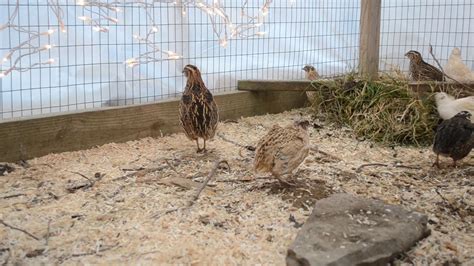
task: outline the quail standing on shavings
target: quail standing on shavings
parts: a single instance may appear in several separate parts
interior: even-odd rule
[[[409,58],[410,62],[409,69],[409,73],[412,80],[417,81],[443,81],[444,77],[443,73],[437,68],[431,65],[424,61],[421,55],[418,51],[410,50],[404,55]]]
[[[311,65],[307,65],[302,68],[305,72],[306,78],[311,81],[318,79],[320,76],[316,69],[312,66]]]
[[[468,155],[474,147],[474,124],[470,122],[471,114],[465,110],[457,114],[452,118],[445,120],[438,126],[433,147],[433,150],[436,155],[436,160],[433,166],[437,166],[439,169],[439,155],[453,158],[453,166],[456,167],[456,162],[462,159]]]
[[[305,71],[305,78],[311,81],[317,80],[320,76],[316,69],[312,66],[311,65],[307,65],[303,67],[302,70]],[[314,104],[314,99],[316,96],[316,92],[312,91],[307,91],[306,94],[308,99],[311,104]]]
[[[293,185],[293,184],[282,179],[283,176],[290,176],[295,169],[304,161],[308,154],[310,148],[308,128],[309,124],[308,120],[298,120],[292,125],[283,128],[275,124],[272,129],[264,136],[259,141],[257,145],[254,166],[255,172],[269,172],[281,182],[287,185]]]
[[[474,96],[472,96],[456,99],[452,96],[444,92],[439,92],[435,94],[435,100],[438,112],[440,117],[444,120],[454,117],[457,114],[462,111],[467,111],[471,113],[471,122],[474,123]]]
[[[213,138],[215,134],[218,122],[218,110],[217,105],[212,94],[206,87],[202,79],[200,71],[195,65],[186,65],[182,71],[187,79],[187,82],[180,103],[179,115],[180,121],[187,137],[192,140],[195,140],[197,145],[197,152],[206,152],[206,141]],[[203,148],[200,148],[199,143],[199,138],[202,138],[204,142]]]

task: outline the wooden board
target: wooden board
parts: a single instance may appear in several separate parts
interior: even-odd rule
[[[12,162],[41,156],[52,153],[85,149],[112,142],[122,142],[147,137],[158,137],[163,135],[182,131],[178,121],[178,99],[172,99],[150,104],[138,105],[126,107],[119,107],[49,116],[0,122],[0,161]],[[306,96],[299,92],[232,92],[214,95],[219,107],[221,120],[232,119],[269,113],[276,113],[305,106]]]
[[[310,81],[302,80],[287,81],[265,80],[238,80],[238,90],[245,91],[259,91],[263,92],[267,91],[300,91],[298,92],[316,90],[316,88],[312,86]]]
[[[332,83],[334,81],[330,80],[321,79],[316,83],[311,84],[311,81],[283,81],[261,80],[244,80],[238,82],[238,89],[242,91],[269,92],[291,91],[295,92],[298,91],[302,92],[307,91],[315,91],[319,89],[319,86],[324,86],[325,81]],[[415,92],[420,93],[427,93],[439,91],[447,91],[458,96],[474,96],[474,83],[464,84],[440,82],[436,83],[430,82],[414,82],[409,84],[410,88]]]

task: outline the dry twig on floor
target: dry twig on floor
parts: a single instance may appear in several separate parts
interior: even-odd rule
[[[239,143],[229,139],[223,135],[219,133],[217,133],[217,136],[221,138],[223,140],[227,142],[235,145],[239,147],[244,148],[250,151],[255,151],[256,148],[253,146],[247,145],[243,145]]]
[[[156,219],[159,218],[164,215],[188,208],[194,205],[197,200],[198,200],[200,195],[214,175],[215,175],[217,170],[221,164],[226,164],[230,171],[230,166],[226,160],[218,160],[215,164],[213,168],[209,173],[208,175],[202,184],[197,190],[195,194],[191,200],[190,199],[186,205],[187,206],[174,208],[165,211],[162,213],[157,213],[151,217]]]
[[[330,158],[331,159],[338,161],[342,161],[343,160],[338,157],[327,152],[321,150],[317,147],[312,146],[314,147],[309,148],[313,151],[317,153],[322,154],[322,155]]]
[[[0,224],[1,224],[13,230],[19,231],[23,233],[36,240],[39,240],[39,238],[37,237],[25,230],[8,224],[6,223],[1,219],[0,220]]]
[[[221,164],[226,164],[230,171],[230,167],[227,161],[225,160],[221,160],[216,162],[213,168],[201,186],[197,191],[193,198],[188,204],[188,206],[192,206],[197,200],[202,192],[204,190],[208,183],[215,174],[217,170]]]

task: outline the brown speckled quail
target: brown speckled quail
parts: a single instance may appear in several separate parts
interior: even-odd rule
[[[305,71],[306,80],[307,79],[311,81],[317,80],[320,76],[316,69],[312,66],[311,65],[307,65],[302,68],[302,70]],[[306,94],[308,99],[311,104],[315,104],[315,102],[316,92],[312,91],[307,91]]]
[[[443,73],[437,68],[431,65],[424,61],[421,55],[418,51],[410,50],[404,55],[409,58],[410,62],[409,69],[409,73],[412,80],[417,81],[443,81],[444,77]]]
[[[202,79],[199,69],[193,65],[186,65],[183,70],[183,72],[187,79],[187,82],[180,102],[179,113],[180,121],[187,137],[192,140],[195,140],[197,145],[197,152],[206,152],[206,141],[213,138],[215,134],[218,122],[218,108],[213,96],[209,90],[206,87]],[[199,145],[199,137],[205,141],[202,150]]]
[[[277,125],[276,125],[264,136],[260,139],[257,145],[254,166],[255,172],[269,172],[282,183],[292,184],[281,179],[282,176],[287,175],[291,175],[293,170],[294,170],[304,161],[308,154],[310,149],[308,128],[309,122],[305,120],[301,121],[297,121],[292,125],[283,128]]]
[[[433,166],[437,166],[439,169],[439,155],[453,158],[453,166],[455,167],[457,161],[462,159],[468,155],[474,147],[474,124],[470,120],[471,114],[465,110],[457,114],[453,117],[444,121],[438,126],[433,147],[433,150],[436,155],[436,160]]]

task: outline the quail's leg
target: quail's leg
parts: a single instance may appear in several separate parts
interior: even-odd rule
[[[434,167],[435,166],[438,168],[440,168],[439,161],[439,154],[437,154],[436,159],[432,166]]]
[[[204,139],[204,146],[202,152],[206,152],[207,151],[206,148],[206,139]]]
[[[457,166],[457,161],[453,159],[453,164],[452,165],[455,169]]]
[[[203,152],[202,151],[202,150],[199,146],[199,141],[198,140],[200,139],[196,139],[197,149],[197,153]]]

